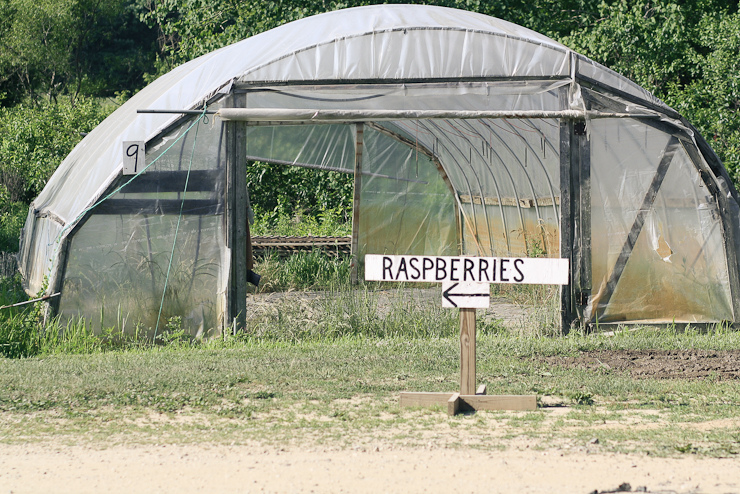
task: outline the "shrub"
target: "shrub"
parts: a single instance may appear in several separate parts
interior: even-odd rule
[[[7,108],[0,108],[0,200],[0,251],[17,251],[19,234],[25,220],[30,202],[38,195],[61,162],[83,137],[105,118],[112,108],[103,107],[97,100],[78,98],[75,104],[61,98],[57,104],[23,105]]]

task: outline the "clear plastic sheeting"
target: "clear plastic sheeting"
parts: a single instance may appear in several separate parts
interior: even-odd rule
[[[615,91],[619,95],[627,97],[633,97],[646,103],[663,109],[672,113],[675,113],[668,106],[642,87],[632,81],[621,76],[615,72],[594,61],[590,60],[583,56],[578,55],[578,74],[590,82],[596,82]]]
[[[613,122],[592,122],[591,132],[592,168],[592,267],[593,284],[591,306],[592,322],[643,321],[706,322],[733,319],[730,285],[721,221],[717,205],[684,148],[686,141],[676,147],[650,208],[644,211],[644,224],[614,289],[607,283],[618,264],[630,231],[634,229],[646,197],[659,179],[659,165],[670,148],[671,135],[635,122],[628,126]]]
[[[238,81],[280,81],[289,73],[294,80],[338,80],[361,79],[370,74],[379,79],[408,79],[484,77],[506,77],[515,72],[528,78],[553,74],[567,76],[569,72],[568,51],[566,47],[542,35],[508,22],[475,13],[429,6],[381,5],[351,9],[356,14],[350,18],[346,15],[350,10],[327,13],[294,23],[294,29],[300,30],[300,37],[286,29],[289,24],[250,39],[264,41],[261,58],[271,58],[267,63],[258,63],[239,77]],[[278,56],[278,52],[289,53],[294,56]],[[296,46],[296,38],[300,39],[301,47]]]
[[[350,126],[344,125],[303,125],[299,126],[251,126],[247,128],[246,152],[249,159],[329,170],[352,173],[354,168],[355,150],[354,135]]]
[[[560,153],[559,142],[559,121],[547,119],[519,120],[427,120],[398,122],[393,125],[406,141],[430,150],[444,170],[456,194],[460,211],[460,226],[462,253],[466,255],[538,255],[557,256],[559,252]]]
[[[363,175],[360,202],[359,248],[360,260],[366,254],[455,255],[459,254],[455,197],[438,164],[434,162],[423,152],[402,143],[381,127],[366,127],[363,133],[363,151],[362,170],[369,175]]]
[[[176,138],[190,125],[189,121],[147,151],[147,164],[159,157],[156,162],[119,192],[92,210],[90,217],[72,237],[62,289],[59,313],[66,318],[84,317],[96,330],[114,327],[129,333],[153,336],[161,305],[160,334],[166,326],[182,328],[193,337],[208,337],[220,333],[223,295],[227,282],[224,272],[228,272],[225,251],[223,225],[224,203],[224,180],[223,131],[220,123],[198,123],[183,139],[172,145]],[[131,177],[122,177],[120,184],[127,182]],[[183,195],[186,179],[188,192]]]
[[[27,282],[26,290],[31,294],[38,294],[47,288],[48,281],[52,274],[50,261],[57,256],[60,244],[59,236],[63,226],[49,217],[42,217],[36,218],[32,208],[26,223],[32,225],[32,229],[25,229],[19,257],[21,261],[21,269],[23,273],[27,273],[24,278]]]
[[[568,88],[570,80],[543,80],[529,79],[475,82],[437,82],[392,84],[351,84],[280,86],[263,86],[244,85],[247,108],[335,109],[367,110],[382,109],[407,110],[474,110],[490,109],[515,111],[538,110],[551,111],[567,109],[561,100],[562,91]]]

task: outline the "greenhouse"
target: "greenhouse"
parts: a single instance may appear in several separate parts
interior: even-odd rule
[[[570,259],[570,282],[561,292],[562,324],[657,323],[734,323],[738,315],[738,196],[718,158],[692,126],[677,113],[635,83],[544,36],[493,17],[432,6],[382,5],[337,11],[299,20],[202,56],[171,71],[135,95],[81,141],[59,167],[29,211],[21,242],[20,267],[28,293],[60,294],[50,299],[50,309],[65,318],[86,317],[95,327],[154,328],[161,317],[178,315],[194,337],[211,337],[243,319],[251,266],[246,169],[254,161],[355,174],[352,251],[361,278],[364,254],[406,254],[514,257],[544,256]]]

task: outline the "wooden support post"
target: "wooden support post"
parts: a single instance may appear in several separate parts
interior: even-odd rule
[[[246,247],[246,264],[247,270],[252,271],[254,268],[254,260],[250,228],[248,215],[249,201],[249,196],[248,191],[246,191],[247,199],[247,216],[245,237]]]
[[[574,244],[574,214],[573,195],[571,179],[571,160],[572,148],[571,144],[572,128],[572,122],[563,120],[560,124],[560,234],[560,257],[569,259],[570,267],[569,284],[561,286],[561,331],[564,335],[568,333],[576,317],[574,306],[574,292],[573,287],[575,276],[576,267],[573,254]]]
[[[249,234],[246,177],[246,124],[239,122],[227,122],[226,167],[226,209],[225,214],[227,237],[227,245],[231,254],[229,280],[227,291],[226,312],[224,319],[225,326],[234,321],[235,330],[243,329],[246,323],[246,285],[248,265]],[[242,94],[235,94],[233,98],[233,107],[244,107],[246,103],[246,97]]]
[[[354,185],[353,206],[352,229],[351,252],[351,284],[358,284],[359,252],[359,233],[360,209],[362,166],[364,124],[358,123],[356,126],[355,156],[354,171]]]
[[[476,309],[460,308],[460,336],[461,358],[461,368],[460,391],[460,395],[472,395],[476,393]]]

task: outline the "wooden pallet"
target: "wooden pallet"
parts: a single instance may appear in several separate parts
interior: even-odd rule
[[[311,236],[307,237],[289,236],[255,236],[251,238],[253,254],[257,257],[263,257],[269,253],[273,252],[282,258],[298,252],[309,252],[315,249],[321,250],[330,255],[338,256],[341,255],[349,255],[351,248],[351,237],[329,237]]]

